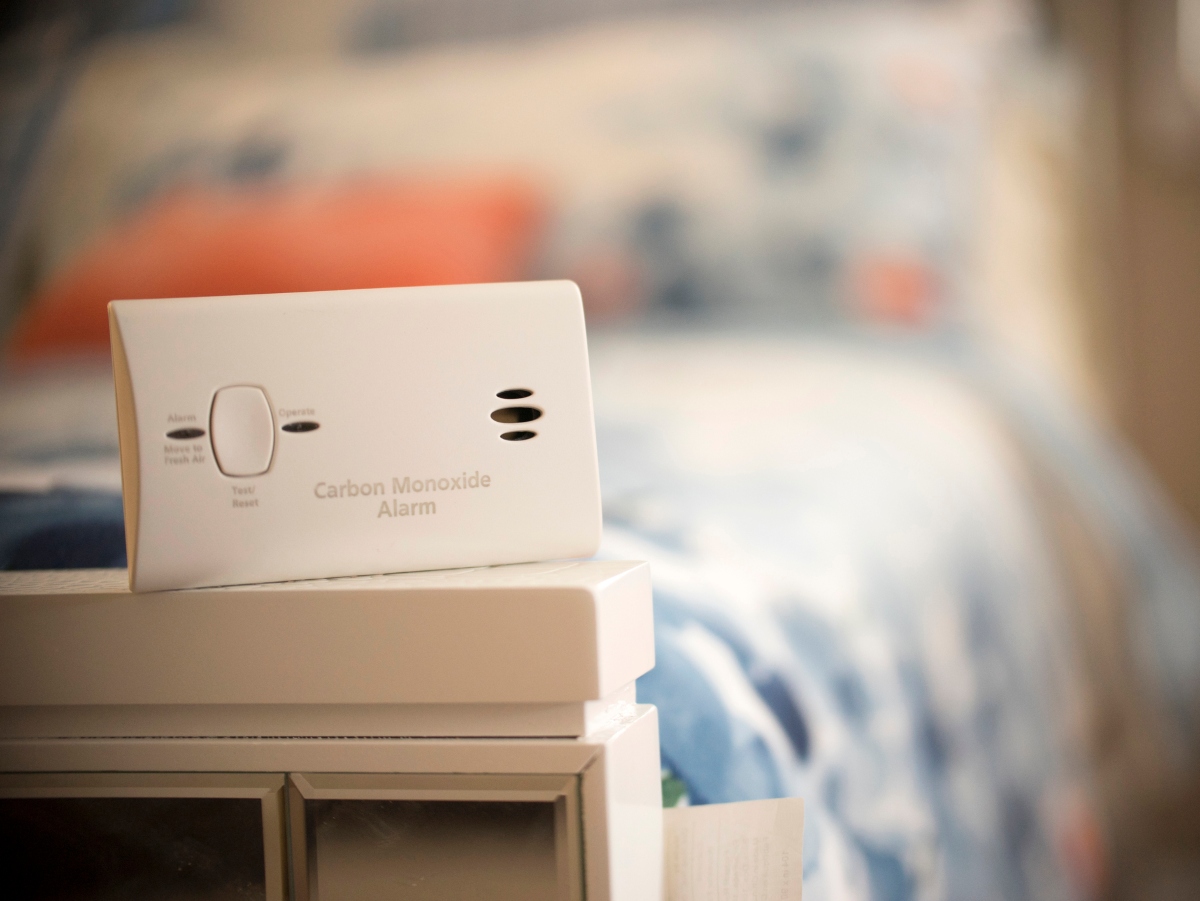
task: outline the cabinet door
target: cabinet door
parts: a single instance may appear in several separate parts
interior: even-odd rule
[[[577,776],[520,776],[292,774],[290,778],[290,825],[298,901],[384,901],[457,899],[543,901],[574,901],[581,898],[582,867]]]
[[[4,859],[4,897],[10,899],[60,899],[66,901],[103,901],[132,898],[148,901],[186,898],[204,901],[256,899],[283,901],[286,887],[283,774],[59,774],[0,775],[0,844]]]

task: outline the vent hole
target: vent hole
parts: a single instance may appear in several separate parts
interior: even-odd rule
[[[506,407],[495,411],[490,415],[494,421],[502,423],[520,423],[534,421],[542,416],[542,411],[532,407]]]
[[[204,429],[196,428],[182,428],[168,432],[166,437],[176,440],[189,440],[198,438],[204,436],[206,433]]]
[[[533,431],[512,431],[501,434],[501,438],[508,441],[524,441],[535,437],[537,433]]]
[[[496,396],[500,398],[509,400],[525,398],[530,396],[534,393],[530,389],[509,389],[498,392]]]
[[[290,422],[281,426],[282,430],[293,433],[300,433],[314,431],[320,427],[319,423],[312,421],[297,421]]]

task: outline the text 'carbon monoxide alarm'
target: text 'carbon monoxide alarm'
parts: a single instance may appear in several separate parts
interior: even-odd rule
[[[569,281],[112,302],[109,311],[116,386],[130,582],[133,590],[156,590],[496,564],[592,555],[599,544],[601,516],[586,338],[579,290]]]

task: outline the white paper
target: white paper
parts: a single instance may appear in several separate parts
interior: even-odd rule
[[[798,901],[802,895],[803,800],[792,798],[664,809],[665,901]]]

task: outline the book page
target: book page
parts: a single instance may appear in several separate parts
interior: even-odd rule
[[[665,901],[798,901],[802,895],[803,800],[795,798],[669,808],[664,810]]]

